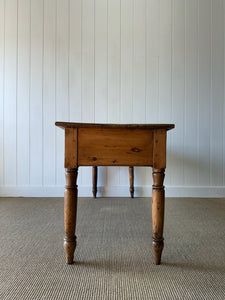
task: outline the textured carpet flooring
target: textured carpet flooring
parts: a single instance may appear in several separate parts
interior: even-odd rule
[[[77,233],[78,244],[75,255],[76,264],[70,265],[65,265],[64,251],[62,245],[64,233],[63,224],[63,198],[0,198],[0,299],[93,299],[97,300],[106,299],[142,299],[225,299],[225,199],[166,199],[165,231],[164,229],[165,244],[161,265],[156,267],[153,263],[153,258],[151,246],[151,199],[143,198],[111,198],[103,199],[79,198]]]

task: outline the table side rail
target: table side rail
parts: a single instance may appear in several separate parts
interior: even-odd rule
[[[103,128],[105,129],[97,128],[78,128],[78,165],[81,166],[152,166],[153,162],[153,134],[154,130],[134,129],[119,129]]]

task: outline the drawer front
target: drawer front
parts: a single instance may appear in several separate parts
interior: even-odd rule
[[[153,158],[153,130],[133,129],[124,129],[78,128],[78,165],[81,166],[152,166]]]

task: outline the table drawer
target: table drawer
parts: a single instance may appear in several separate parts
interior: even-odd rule
[[[153,160],[153,130],[137,129],[130,129],[86,128],[78,128],[78,166],[83,166],[152,166]]]

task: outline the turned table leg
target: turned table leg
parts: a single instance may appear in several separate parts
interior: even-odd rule
[[[163,182],[164,180],[164,173],[165,169],[157,169],[153,168],[153,177],[152,198],[152,231],[153,229],[152,245],[154,257],[154,264],[159,265],[161,261],[161,256],[164,244],[163,240],[163,236],[164,214],[164,205],[165,199]]]
[[[93,188],[92,186],[93,197],[96,198],[97,190],[97,166],[94,166],[92,169],[92,180]]]
[[[134,170],[133,166],[130,166],[129,169],[129,175],[130,189],[130,193],[132,199],[134,196]]]
[[[73,168],[75,169],[66,169],[65,175],[66,179],[66,182],[64,194],[64,223],[65,229],[64,248],[66,256],[66,260],[67,264],[72,264],[73,262],[74,253],[76,246],[76,238],[75,233],[76,225],[77,203],[77,187],[76,183],[77,179],[77,168]]]

